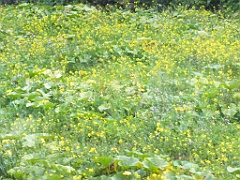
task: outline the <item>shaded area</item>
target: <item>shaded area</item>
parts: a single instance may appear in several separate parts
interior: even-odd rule
[[[78,3],[89,4],[106,8],[107,6],[112,5],[116,6],[121,9],[129,9],[133,12],[135,12],[136,7],[142,7],[147,9],[148,8],[153,7],[160,11],[163,9],[170,8],[168,7],[173,8],[177,6],[181,5],[187,8],[190,8],[195,7],[198,9],[203,7],[208,10],[215,11],[213,10],[226,9],[239,10],[239,6],[240,4],[238,0],[201,0],[197,1],[187,0],[155,0],[157,1],[149,0],[0,0],[0,4],[4,4],[13,5],[24,3],[30,3],[48,5],[52,6],[59,5],[76,4]]]

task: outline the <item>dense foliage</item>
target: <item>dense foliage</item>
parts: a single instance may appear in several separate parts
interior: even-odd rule
[[[135,14],[127,11],[102,12],[93,7],[80,4],[63,6],[45,7],[27,4],[16,6],[0,6],[0,179],[15,179],[19,180],[100,179],[205,179],[234,180],[240,177],[240,73],[240,48],[239,19],[236,14],[223,16],[220,10],[217,14],[204,10],[188,10],[180,9],[159,13],[155,11],[138,9]]]
[[[181,5],[186,6],[184,7],[190,8],[194,7],[199,8],[203,7],[206,9],[214,10],[221,9],[227,9],[229,8],[233,10],[239,10],[240,8],[240,4],[239,0],[0,0],[0,4],[16,4],[27,3],[35,3],[47,5],[63,5],[77,3],[91,4],[96,6],[99,5],[104,7],[107,5],[116,5],[120,8],[129,8],[131,9],[139,7],[146,7],[144,8],[154,7],[161,11],[162,9],[171,7],[175,7]]]

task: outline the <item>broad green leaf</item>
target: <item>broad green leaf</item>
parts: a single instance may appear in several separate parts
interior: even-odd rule
[[[61,171],[63,174],[69,174],[75,171],[75,169],[73,167],[69,166],[64,166],[60,164],[56,164],[52,166],[54,168]]]
[[[157,156],[152,157],[146,159],[152,164],[150,165],[152,165],[157,167],[161,169],[167,166],[168,166],[168,162],[161,158]]]
[[[120,165],[118,166],[124,166],[122,167],[127,166],[138,166],[136,165],[140,162],[139,161],[138,159],[134,157],[122,156],[117,156],[117,160],[119,160],[118,164]]]
[[[45,84],[44,82],[44,86],[46,89],[50,89],[52,87],[53,83],[47,82]]]
[[[61,77],[62,77],[62,75],[60,71],[58,70],[56,71],[55,71],[53,76],[51,77],[57,78],[57,79]]]
[[[36,134],[38,138],[42,138],[46,140],[49,139],[54,139],[55,136],[47,133],[39,133],[37,134]]]
[[[233,98],[236,99],[240,99],[240,92],[236,92],[233,94]]]
[[[106,176],[107,175],[102,175],[99,177],[92,178],[92,180],[112,180],[112,177]]]
[[[130,96],[136,93],[136,89],[135,91],[136,87],[134,86],[129,86],[131,87],[127,87],[126,86],[125,91],[128,96]]]
[[[22,136],[11,134],[1,134],[0,138],[3,139],[20,139],[21,137]]]
[[[78,100],[90,99],[88,98],[92,97],[92,92],[90,91],[86,91],[88,92],[82,92],[78,94]]]
[[[7,93],[7,96],[14,98],[14,99],[22,97],[22,94],[21,93],[13,92],[9,92],[11,93]]]
[[[228,81],[222,84],[223,86],[230,90],[237,88],[240,86],[240,80],[237,80],[235,79],[231,81]]]
[[[29,99],[27,100],[31,100],[35,99],[35,98],[40,96],[41,94],[38,92],[30,92],[32,93],[22,94],[23,97],[27,97]]]
[[[52,74],[52,71],[49,69],[48,69],[44,71],[43,74],[48,75]]]
[[[36,145],[36,143],[37,139],[35,134],[29,134],[31,135],[26,135],[23,139],[23,144],[22,142],[23,146],[24,147],[35,147]]]
[[[228,172],[231,173],[239,171],[240,173],[240,168],[234,168],[230,166],[228,166],[227,169]]]
[[[24,179],[26,176],[28,169],[27,167],[19,166],[20,167],[15,167],[9,170],[8,172],[9,174],[17,179]]]
[[[128,177],[123,175],[122,173],[117,173],[119,174],[116,174],[110,178],[113,180],[121,180],[126,179],[127,180],[128,178]]]
[[[189,169],[193,168],[197,169],[199,166],[196,164],[192,163],[188,161],[181,161],[182,166],[180,167],[183,169]]]
[[[107,167],[113,162],[113,158],[108,157],[104,156],[98,156],[100,157],[96,157],[95,156],[94,161],[99,163],[103,165],[105,167]]]
[[[204,75],[201,73],[197,72],[193,72],[194,75],[197,76],[203,77]]]
[[[222,68],[225,66],[218,64],[211,64],[213,65],[209,65],[202,68],[206,69],[209,68],[209,69],[213,69],[217,70]]]
[[[132,151],[126,150],[125,151],[128,155],[136,157],[136,156],[141,158],[145,158],[150,156],[150,155],[146,153],[144,154],[140,152],[136,151]]]
[[[99,106],[98,109],[100,112],[103,112],[110,109],[110,106],[107,104],[103,104]]]
[[[147,173],[146,172],[144,169],[140,169],[136,171],[139,175],[143,177],[146,176]]]
[[[61,70],[58,70],[54,72],[52,70],[48,69],[43,72],[44,75],[48,75],[49,77],[58,79],[58,78],[62,77],[62,75],[60,71]]]
[[[41,93],[44,99],[48,99],[52,96],[51,91],[47,93],[45,93],[43,89],[38,89],[35,91]]]
[[[25,161],[33,159],[35,156],[36,158],[36,154],[34,153],[32,154],[28,154],[24,155],[21,159],[23,160],[21,161]]]
[[[144,168],[149,169],[152,165],[152,163],[150,161],[146,160],[145,159],[142,163]]]
[[[36,176],[43,176],[46,170],[45,168],[38,166],[31,166],[31,171],[35,173],[33,174]]]
[[[20,88],[24,91],[27,91],[28,92],[32,89],[33,85],[33,82],[29,79],[27,79],[26,82],[26,86],[25,86],[22,88]]]
[[[165,172],[163,173],[162,178],[166,180],[175,180],[176,179],[176,175],[172,172],[170,171]]]
[[[210,173],[208,173],[205,177],[205,179],[203,180],[215,180],[216,178]]]
[[[46,108],[46,109],[54,107],[54,103],[50,102],[40,102],[35,104],[37,105],[35,106],[39,107]]]
[[[219,93],[219,88],[213,88],[209,89],[205,94],[204,93],[205,97],[213,98],[216,97]]]
[[[238,112],[238,108],[237,108],[236,104],[232,103],[228,106],[221,107],[223,108],[221,109],[223,114],[226,116],[229,116],[230,118],[234,117],[234,115]]]
[[[28,102],[27,104],[26,102],[26,107],[36,107],[36,103],[34,102]]]
[[[48,180],[58,180],[62,179],[61,176],[61,175],[56,174],[51,176],[47,175],[49,176],[45,179]]]
[[[196,179],[192,177],[187,175],[180,175],[175,177],[178,179],[181,180],[192,180]]]
[[[42,74],[44,71],[45,70],[40,69],[36,69],[32,71],[29,71],[29,74],[31,77]]]

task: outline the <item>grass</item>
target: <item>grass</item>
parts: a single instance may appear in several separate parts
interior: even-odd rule
[[[71,179],[225,179],[231,180],[240,178],[239,141],[240,95],[239,50],[240,46],[239,19],[234,16],[220,12],[216,14],[203,10],[186,10],[180,9],[158,13],[152,10],[138,10],[136,14],[123,11],[102,12],[84,5],[47,7],[23,4],[18,6],[0,6],[0,13],[0,123],[0,179],[41,179],[48,180]]]

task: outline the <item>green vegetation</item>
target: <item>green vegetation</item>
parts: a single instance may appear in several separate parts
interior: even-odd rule
[[[14,5],[25,3],[32,3],[37,4],[54,6],[55,5],[59,5],[76,4],[81,3],[86,4],[90,4],[95,6],[106,7],[114,5],[121,9],[123,8],[124,9],[128,8],[134,11],[133,9],[139,7],[150,8],[156,8],[160,11],[167,8],[174,8],[180,5],[184,6],[186,8],[190,8],[194,7],[198,9],[203,7],[204,8],[208,10],[215,11],[220,9],[223,10],[232,10],[236,11],[240,9],[240,4],[239,0],[0,0],[0,4],[16,4]]]
[[[38,179],[42,180],[79,179],[191,179],[217,179],[232,180],[240,178],[240,90],[240,50],[239,18],[237,13],[230,15],[221,13],[215,14],[205,10],[185,10],[180,7],[174,11],[159,12],[138,9],[136,13],[125,11],[102,12],[82,4],[48,7],[25,4],[17,6],[0,6],[0,179],[8,180],[13,179],[23,180]]]

